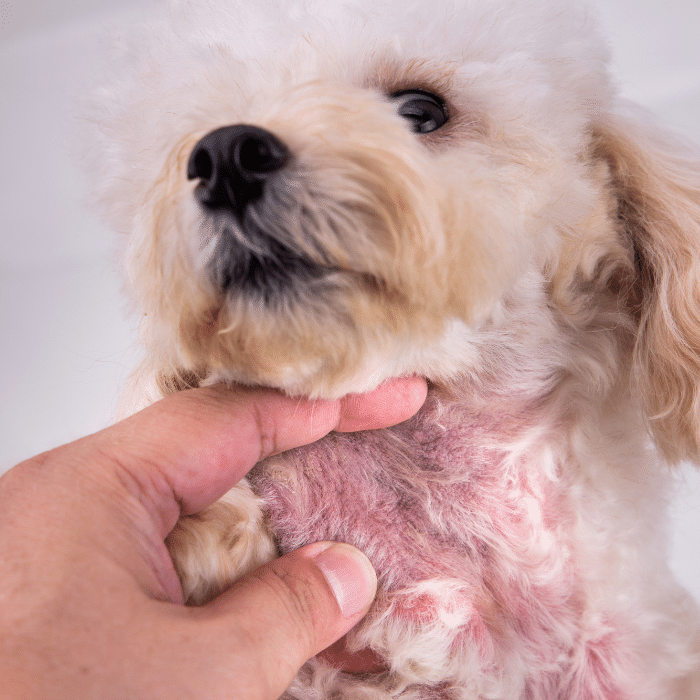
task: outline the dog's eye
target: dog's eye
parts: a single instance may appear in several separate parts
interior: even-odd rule
[[[396,104],[398,114],[408,120],[414,132],[422,134],[430,133],[437,130],[447,122],[449,117],[444,101],[438,96],[421,90],[404,90],[392,94],[391,97]]]

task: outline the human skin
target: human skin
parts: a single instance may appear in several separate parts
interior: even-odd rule
[[[200,700],[270,700],[279,696],[304,662],[341,638],[365,615],[376,591],[376,577],[366,557],[349,545],[318,542],[286,555],[248,575],[205,607],[184,607],[182,589],[163,541],[181,514],[195,513],[219,498],[263,457],[315,441],[331,431],[372,430],[401,422],[417,411],[426,396],[426,383],[419,377],[390,381],[369,394],[330,401],[294,399],[266,389],[209,387],[178,393],[105,430],[29,459],[0,477],[0,697],[33,699],[170,700],[189,698]],[[333,662],[333,651],[323,657]]]

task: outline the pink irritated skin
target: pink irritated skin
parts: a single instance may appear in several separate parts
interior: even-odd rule
[[[537,440],[520,455],[503,446],[516,445],[541,418],[537,399],[496,400],[488,407],[483,396],[470,402],[461,397],[458,404],[433,389],[419,415],[391,429],[354,434],[332,434],[322,441],[262,463],[249,475],[254,488],[262,498],[281,552],[288,551],[314,541],[332,540],[351,543],[366,553],[378,572],[380,592],[374,609],[379,614],[392,594],[428,579],[452,579],[463,583],[459,590],[471,592],[463,604],[471,612],[457,642],[476,645],[485,663],[498,661],[493,657],[515,637],[541,659],[554,661],[562,655],[561,643],[551,635],[552,624],[576,626],[582,612],[568,547],[562,539],[568,517],[563,487],[549,479],[537,462]],[[394,608],[395,616],[417,628],[434,617],[441,602],[430,596],[414,599]],[[376,659],[329,654],[347,670],[377,670],[382,664]]]
[[[458,614],[460,618],[466,620],[452,646],[473,648],[478,650],[480,658],[485,664],[493,660],[494,652],[493,641],[490,633],[482,617],[474,605],[471,597],[459,591],[455,591],[438,599],[433,595],[426,593],[398,599],[393,610],[394,615],[408,624],[419,626],[433,622],[439,615],[441,610],[454,614]]]

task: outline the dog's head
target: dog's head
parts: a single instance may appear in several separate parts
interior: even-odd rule
[[[635,349],[638,383],[658,421],[661,443],[674,458],[695,450],[699,330],[697,279],[699,203],[697,172],[618,117],[606,70],[607,52],[585,13],[551,1],[468,0],[441,2],[211,2],[172,4],[167,24],[148,30],[154,37],[127,80],[101,95],[100,134],[109,141],[102,196],[119,227],[130,233],[128,273],[143,315],[151,368],[183,377],[227,379],[273,386],[295,393],[329,397],[370,388],[387,377],[415,371],[441,381],[483,365],[483,345],[496,343],[493,330],[546,338],[566,327],[579,333],[614,322],[628,337],[608,333],[606,371],[620,364],[629,335],[640,334]],[[552,349],[546,371],[558,369]]]

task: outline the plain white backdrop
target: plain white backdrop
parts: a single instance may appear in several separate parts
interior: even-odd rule
[[[24,458],[102,428],[110,421],[121,385],[137,358],[134,348],[136,324],[121,293],[118,266],[118,240],[86,205],[88,186],[80,166],[80,149],[75,145],[76,104],[81,94],[95,85],[109,64],[105,44],[106,29],[124,31],[152,8],[149,0],[13,0],[0,3],[0,330],[0,473]],[[593,0],[615,54],[614,72],[625,95],[651,109],[675,130],[700,144],[700,2],[696,0]],[[700,602],[700,469],[681,472],[673,512],[673,568]]]

